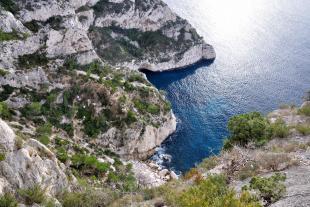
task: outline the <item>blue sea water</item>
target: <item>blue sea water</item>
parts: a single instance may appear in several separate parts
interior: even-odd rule
[[[216,60],[212,63],[199,64],[181,70],[158,73],[147,73],[147,78],[158,88],[167,92],[167,97],[171,102],[178,121],[177,131],[164,142],[161,150],[172,156],[171,162],[163,163],[168,167],[178,171],[184,172],[206,157],[218,153],[222,146],[222,139],[228,134],[226,126],[230,117],[237,114],[253,111],[258,111],[265,114],[277,108],[284,103],[289,103],[301,104],[304,93],[310,89],[310,0],[304,0],[209,0],[164,0],[176,13],[188,20],[194,26],[207,42],[214,46],[217,54]]]

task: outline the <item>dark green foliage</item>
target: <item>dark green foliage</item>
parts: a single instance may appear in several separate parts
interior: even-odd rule
[[[57,148],[57,150],[56,155],[59,160],[64,163],[68,162],[66,161],[69,160],[69,157],[65,148],[64,147],[61,147]]]
[[[51,136],[52,130],[52,125],[50,123],[46,123],[42,125],[38,127],[37,126],[36,133],[37,139],[42,143],[46,145],[48,145],[50,143],[50,139],[49,137]]]
[[[157,115],[160,113],[160,107],[157,105],[150,103],[145,102],[138,100],[134,100],[134,106],[141,112],[146,112]]]
[[[41,115],[42,111],[41,112],[42,106],[39,102],[32,102],[34,103],[27,104],[21,111],[24,116],[31,119],[35,116],[37,116]]]
[[[0,102],[0,117],[4,119],[10,119],[12,116],[12,114],[9,108],[8,109],[8,105],[4,102]]]
[[[79,107],[77,115],[78,118],[83,120],[84,132],[90,137],[94,137],[98,135],[101,132],[107,129],[107,119],[105,115],[104,114],[94,115],[92,110],[90,107],[82,106],[83,107]]]
[[[278,123],[272,128],[266,118],[263,117],[260,113],[256,112],[250,112],[252,113],[238,115],[231,118],[228,123],[228,128],[230,133],[230,137],[224,141],[223,149],[227,149],[231,148],[234,144],[242,146],[246,146],[249,142],[253,142],[257,144],[257,145],[261,145],[265,143],[269,139],[273,136],[279,135],[283,136],[285,135],[283,131],[285,130],[283,123]]]
[[[126,123],[129,125],[137,121],[136,114],[133,112],[132,111],[128,111],[126,119]]]
[[[103,163],[99,162],[95,156],[91,156],[83,154],[76,154],[72,156],[71,160],[72,162],[71,167],[72,167],[77,170],[82,174],[80,175],[89,176],[93,176],[99,177],[105,174],[108,170],[110,165],[107,163]]]
[[[26,189],[22,189],[18,191],[19,196],[24,200],[25,204],[30,205],[36,204],[40,204],[44,202],[46,199],[45,190],[40,187],[39,185],[36,185],[31,188]]]
[[[79,66],[75,57],[70,56],[66,58],[64,63],[64,67],[66,70],[73,71],[74,69],[78,69]]]
[[[7,100],[14,90],[14,88],[8,85],[3,85],[1,86],[3,90],[4,91],[0,92],[0,102],[3,101]]]
[[[5,193],[7,194],[5,194],[1,196],[0,197],[0,207],[17,207],[18,205],[18,203],[16,199],[12,195]]]
[[[19,10],[19,8],[17,4],[12,0],[1,0],[0,3],[0,4],[4,9],[13,13],[14,14],[16,14]]]
[[[23,68],[27,68],[27,69],[38,66],[43,66],[47,64],[48,62],[48,58],[47,58],[45,53],[41,53],[37,52],[36,53],[23,55],[18,57],[18,63],[19,67]]]
[[[146,111],[152,114],[158,115],[160,112],[160,107],[154,104],[148,104],[147,109],[146,107]]]
[[[100,0],[93,8],[97,16],[103,13],[107,13],[112,11],[112,12],[117,14],[126,12],[127,11],[130,9],[130,1],[126,1],[119,3],[109,2],[111,1],[105,0]]]
[[[32,21],[24,23],[25,28],[26,27],[31,31],[35,33],[37,33],[41,27],[41,26],[40,22],[36,21],[37,20],[32,20]]]
[[[74,128],[72,123],[66,123],[68,124],[63,124],[60,126],[65,132],[66,130],[66,132],[71,138],[74,134]]]
[[[276,173],[274,175],[268,178],[264,177],[253,177],[250,182],[250,185],[248,186],[243,187],[243,189],[249,189],[258,191],[260,197],[265,201],[267,206],[277,201],[285,194],[286,190],[286,188],[283,182],[286,180],[286,176],[284,174]]]
[[[45,24],[49,24],[54,30],[59,30],[64,29],[66,28],[61,25],[63,20],[63,17],[58,15],[59,16],[53,16],[48,19],[45,23]]]

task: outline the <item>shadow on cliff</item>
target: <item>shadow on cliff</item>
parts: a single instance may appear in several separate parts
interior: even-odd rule
[[[194,74],[197,69],[202,67],[206,67],[210,65],[215,61],[211,60],[204,60],[184,68],[166,71],[160,72],[154,72],[144,69],[139,70],[144,73],[147,77],[148,80],[158,88],[160,89],[165,88],[173,82],[181,80],[190,75]]]

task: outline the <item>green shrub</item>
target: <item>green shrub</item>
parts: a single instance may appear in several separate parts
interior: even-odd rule
[[[289,134],[289,129],[285,123],[282,119],[277,119],[275,123],[273,123],[270,125],[271,131],[273,137],[282,138],[284,138],[288,136]]]
[[[4,102],[0,102],[0,117],[4,119],[10,119],[12,116],[10,109],[9,109],[7,104]]]
[[[12,195],[5,193],[7,194],[5,194],[1,196],[0,197],[0,207],[17,207],[18,205],[18,203],[16,199]]]
[[[47,145],[50,143],[50,139],[48,135],[41,135],[37,138],[38,140],[38,142],[39,140],[42,144]]]
[[[71,167],[75,168],[77,170],[82,174],[88,176],[93,176],[99,177],[108,171],[108,170],[110,166],[108,163],[102,163],[97,160],[96,157],[83,154],[76,154],[72,156],[71,160],[72,162]]]
[[[246,207],[261,207],[261,206],[255,197],[249,195],[249,193],[245,192],[242,193],[241,197],[238,197],[233,189],[230,189],[228,185],[225,177],[221,175],[211,175],[213,176],[208,176],[208,178],[191,187],[180,194],[176,195],[172,202],[176,203],[178,205],[176,206],[185,207],[221,207],[225,206],[230,207],[237,207],[241,206]]]
[[[286,176],[284,174],[276,173],[274,175],[268,178],[264,177],[253,177],[250,182],[250,185],[248,186],[243,187],[244,190],[248,189],[255,190],[257,191],[259,195],[267,204],[268,205],[277,201],[285,194],[286,190],[286,188],[283,182],[286,180]]]
[[[49,123],[45,123],[45,124],[38,127],[37,126],[36,133],[37,139],[42,143],[46,145],[48,145],[50,142],[50,136],[52,133],[52,125]]]
[[[137,121],[136,114],[130,110],[129,110],[127,114],[126,121],[126,123],[130,125],[131,124]]]
[[[34,20],[32,20],[32,21],[24,23],[25,27],[26,27],[31,31],[35,33],[38,32],[41,26],[40,26],[38,21]]]
[[[52,132],[52,125],[50,123],[46,123],[42,125],[38,127],[37,126],[36,133],[37,134],[41,134],[39,135],[45,134],[50,135]]]
[[[229,149],[234,145],[246,146],[250,142],[254,142],[258,146],[266,144],[269,139],[277,137],[282,138],[289,136],[289,129],[283,120],[279,119],[274,123],[270,124],[267,119],[263,117],[260,113],[256,112],[250,112],[252,113],[238,115],[231,118],[228,123],[228,127],[230,134],[228,138],[224,140],[224,144],[223,149],[225,150]]]
[[[62,195],[60,196],[59,200],[61,203],[63,207],[100,207],[107,206],[110,201],[114,199],[114,196],[115,192],[109,192],[107,188],[103,191],[101,190],[87,189],[81,192],[66,192]]]
[[[56,157],[57,155],[57,157],[61,162],[66,163],[67,161],[68,159],[69,161],[69,157],[67,153],[67,152],[64,147],[61,147],[57,148]]]
[[[4,161],[6,157],[7,156],[3,153],[0,153],[0,161]]]
[[[165,112],[169,112],[170,111],[172,107],[170,102],[169,101],[165,101],[164,106],[164,110]]]
[[[40,187],[39,185],[36,185],[31,188],[26,189],[22,189],[18,191],[19,196],[24,200],[25,204],[30,205],[36,204],[40,204],[44,202],[46,199],[45,190]]]
[[[107,129],[107,119],[105,115],[105,114],[96,115],[92,113],[92,108],[88,107],[79,107],[77,114],[77,116],[78,118],[83,120],[84,129],[83,127],[83,129],[84,133],[90,137],[95,137],[101,132]]]
[[[147,107],[146,111],[152,114],[158,115],[160,112],[160,107],[154,104],[149,104]]]
[[[310,104],[307,105],[303,107],[298,110],[298,114],[308,116],[310,116]]]
[[[308,135],[310,135],[310,126],[308,125],[303,124],[299,124],[296,126],[296,130],[300,133],[305,136]]]
[[[47,65],[48,61],[48,58],[47,58],[45,53],[41,53],[37,52],[36,53],[23,55],[18,57],[18,63],[19,67],[24,68],[28,68],[26,69],[32,68],[38,66],[42,66]]]
[[[38,102],[32,102],[34,103],[27,104],[22,110],[23,115],[27,117],[32,118],[33,116],[37,116],[41,115],[42,111],[41,108],[42,110],[42,105]]]
[[[0,78],[2,75],[2,77],[7,75],[9,72],[0,68]]]

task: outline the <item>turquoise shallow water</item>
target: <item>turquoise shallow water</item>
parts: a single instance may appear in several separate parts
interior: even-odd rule
[[[159,73],[147,73],[149,80],[159,88],[167,92],[167,96],[173,105],[173,109],[178,119],[178,125],[176,133],[169,137],[162,147],[161,153],[166,153],[172,156],[171,162],[164,162],[165,165],[178,171],[186,171],[204,158],[218,152],[221,148],[223,137],[227,136],[226,124],[229,118],[234,115],[251,111],[258,111],[265,114],[277,108],[280,104],[287,103],[301,104],[304,91],[310,90],[310,0],[237,0],[233,1],[227,0],[165,0],[173,10],[183,17],[189,20],[208,43],[214,45],[218,58],[212,63],[199,64],[182,70]]]

